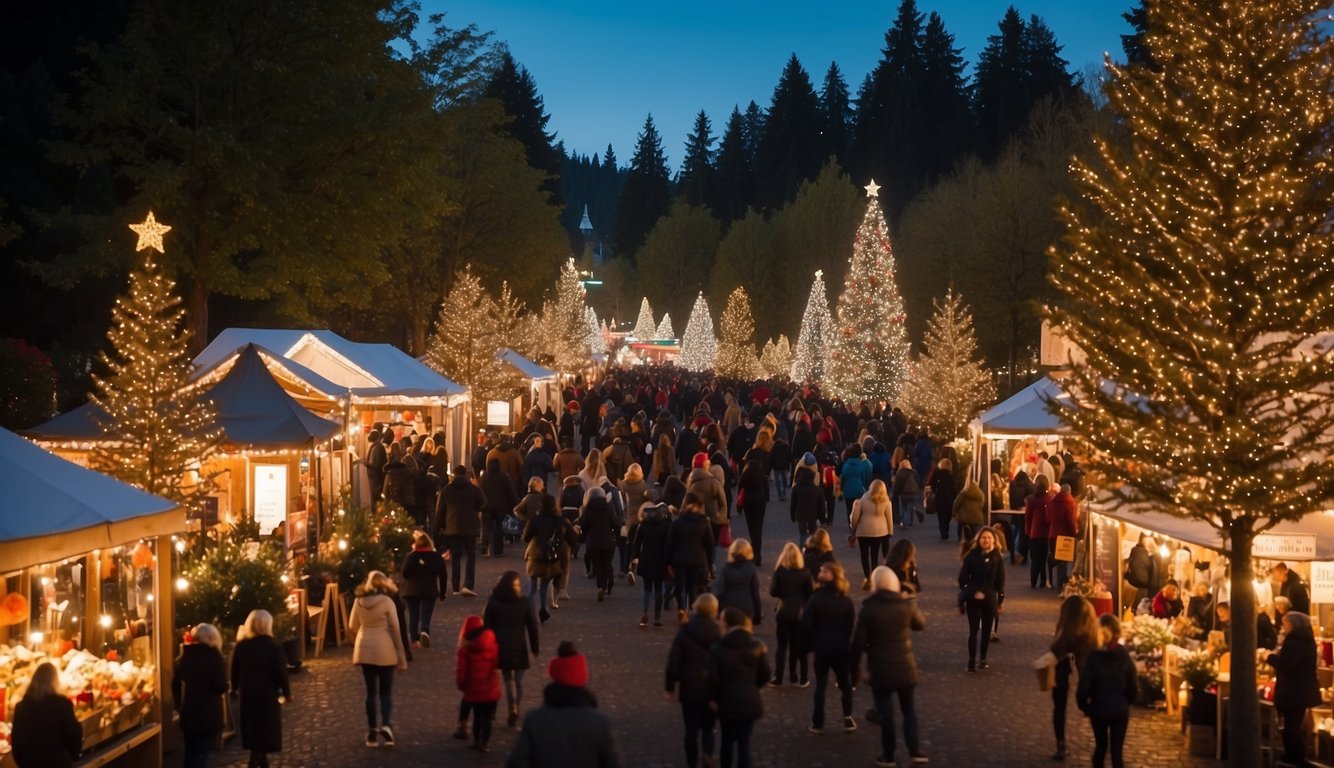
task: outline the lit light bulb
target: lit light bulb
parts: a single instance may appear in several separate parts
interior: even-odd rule
[[[290,579],[289,574],[282,574],[280,578],[281,582],[285,584],[289,583]]]
[[[1159,554],[1163,557],[1169,557],[1170,551],[1166,544],[1161,544],[1159,550]]]
[[[104,614],[99,617],[99,625],[103,628],[110,628],[112,624],[112,618],[108,615]]]
[[[339,550],[344,551],[348,549],[348,541],[345,539],[339,539],[338,546]]]
[[[175,543],[175,548],[178,553],[184,553],[186,550],[186,544],[184,540],[177,540]]]
[[[189,586],[189,581],[183,577],[178,577],[175,582],[176,589],[179,591],[185,591]]]
[[[29,639],[30,643],[35,645],[39,644],[43,641],[44,637],[43,633],[39,631],[35,631],[29,634]]]

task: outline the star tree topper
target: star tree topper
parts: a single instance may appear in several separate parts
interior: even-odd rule
[[[864,187],[869,198],[878,198],[878,192],[881,187],[872,179],[869,184]]]
[[[153,213],[150,210],[144,223],[128,225],[139,237],[136,247],[136,252],[149,248],[155,249],[160,253],[165,254],[163,239],[163,235],[172,229],[170,225],[161,224],[156,221]]]

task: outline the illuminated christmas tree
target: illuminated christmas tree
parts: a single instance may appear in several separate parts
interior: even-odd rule
[[[844,291],[838,302],[832,349],[825,379],[831,392],[852,405],[862,401],[896,401],[906,379],[909,346],[906,334],[904,304],[897,287],[895,266],[886,223],[877,198],[879,186],[873,181],[867,187],[868,201],[866,214],[857,232]]]
[[[777,341],[770,339],[765,344],[760,359],[761,368],[768,377],[781,377],[788,376],[793,366],[793,357],[790,343],[786,335],[780,335]]]
[[[190,338],[181,298],[174,293],[175,282],[163,274],[154,252],[165,253],[162,237],[171,228],[156,222],[151,211],[144,223],[130,226],[139,236],[136,251],[148,250],[138,267],[129,276],[128,293],[116,299],[108,336],[112,349],[99,357],[107,375],[93,375],[94,392],[89,399],[108,414],[101,430],[105,440],[94,449],[91,466],[121,480],[193,509],[208,490],[208,481],[198,473],[204,462],[216,451],[222,436],[213,426],[217,415],[211,401],[198,399],[198,390],[188,387],[192,364],[187,345]]]
[[[737,286],[729,296],[727,304],[720,319],[721,335],[717,350],[715,371],[718,375],[738,379],[755,379],[759,373],[759,362],[756,356],[754,341],[754,324],[748,296],[743,287]]]
[[[662,321],[658,326],[653,338],[660,340],[675,340],[675,331],[671,322],[670,313],[665,313]]]
[[[829,308],[826,289],[821,270],[817,270],[803,316],[793,357],[790,375],[794,382],[823,384],[833,339],[833,322]]]
[[[424,363],[448,378],[470,389],[474,418],[479,425],[484,423],[486,402],[490,400],[507,400],[522,386],[517,373],[497,356],[502,345],[501,324],[497,306],[470,268],[466,268],[455,277],[454,285],[442,301],[434,333],[428,342]]]
[[[608,349],[602,326],[597,317],[596,313],[592,307],[586,307],[585,315],[587,332],[585,341],[591,354],[606,354]]]
[[[1212,0],[1161,0],[1147,4],[1147,66],[1111,67],[1107,93],[1117,134],[1098,141],[1099,157],[1072,162],[1079,197],[1062,212],[1068,231],[1053,253],[1051,283],[1057,295],[1048,315],[1079,351],[1068,383],[1076,407],[1061,409],[1062,417],[1082,439],[1081,465],[1115,493],[1121,513],[1153,510],[1212,526],[1229,561],[1232,618],[1230,756],[1233,765],[1260,765],[1256,672],[1257,616],[1253,546],[1257,534],[1334,508],[1334,359],[1328,343],[1334,324],[1334,230],[1330,226],[1330,191],[1333,187],[1334,43],[1328,35],[1326,0],[1219,2]]]
[[[655,335],[656,327],[653,317],[653,313],[647,298],[643,298],[641,304],[638,317],[630,336],[639,341],[645,341],[653,339]]]
[[[698,296],[681,339],[681,352],[676,362],[690,371],[707,371],[713,368],[717,357],[718,345],[711,316],[707,304],[701,290]]]
[[[581,282],[573,259],[569,259],[562,268],[553,296],[545,305],[542,320],[545,330],[545,342],[551,365],[557,370],[564,373],[572,373],[583,370],[590,362],[587,340],[588,330],[585,308],[585,290]]]
[[[925,334],[923,354],[911,369],[901,397],[903,410],[915,422],[930,427],[932,434],[952,439],[966,436],[968,425],[983,408],[995,399],[995,389],[991,375],[979,359],[972,316],[958,294],[951,287],[943,300],[933,300],[934,312]]]

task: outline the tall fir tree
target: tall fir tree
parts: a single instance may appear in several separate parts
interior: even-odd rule
[[[951,286],[943,299],[933,300],[934,312],[928,324],[920,357],[912,366],[901,399],[904,412],[915,422],[927,425],[933,434],[949,440],[966,437],[969,423],[983,408],[994,400],[996,394],[991,375],[980,359],[972,315]]]
[[[832,352],[826,378],[829,389],[850,404],[866,401],[896,401],[906,380],[909,346],[906,333],[903,299],[898,290],[896,270],[886,222],[877,200],[878,186],[872,181],[868,188],[867,210],[856,236],[844,290],[838,302]]]
[[[671,203],[668,166],[661,139],[650,113],[638,137],[636,150],[621,190],[613,240],[619,256],[632,260],[653,226],[669,208]]]
[[[924,124],[929,131],[923,138],[920,162],[922,191],[954,171],[958,162],[972,151],[975,140],[976,126],[969,99],[969,87],[965,74],[966,64],[952,34],[947,31],[939,13],[933,11],[928,16],[922,40],[922,111]]]
[[[589,364],[588,332],[585,291],[572,257],[563,265],[552,295],[545,305],[542,320],[545,341],[552,366],[560,372],[571,374],[582,370]]]
[[[630,335],[639,340],[645,340],[653,338],[656,330],[656,325],[653,316],[653,312],[648,299],[645,297],[642,299],[637,319]]]
[[[978,127],[978,151],[984,159],[994,159],[1023,127],[1034,107],[1046,98],[1065,99],[1078,94],[1074,76],[1068,72],[1068,63],[1059,56],[1061,49],[1050,29],[1038,16],[1032,16],[1027,24],[1012,5],[998,24],[998,33],[988,37],[987,45],[980,54],[974,81],[974,106]]]
[[[829,357],[832,351],[834,336],[834,326],[829,306],[822,270],[816,270],[807,303],[802,318],[790,372],[793,382],[822,385],[825,380]]]
[[[675,338],[675,331],[671,319],[670,313],[664,313],[663,318],[655,330],[654,338],[660,340],[670,340]]]
[[[560,205],[560,176],[564,149],[556,142],[555,133],[547,131],[550,116],[545,110],[543,99],[538,92],[536,82],[529,71],[515,60],[509,50],[502,46],[494,69],[484,88],[483,96],[499,101],[508,117],[503,131],[523,144],[529,165],[547,174],[548,178],[542,185],[553,203]]]
[[[756,149],[755,173],[757,194],[756,201],[761,210],[775,211],[793,199],[800,185],[818,175],[827,156],[822,135],[823,122],[818,100],[809,76],[794,53],[788,61],[775,88],[762,135]]]
[[[210,484],[198,470],[216,451],[223,437],[214,426],[216,408],[188,384],[192,366],[188,347],[190,336],[181,299],[175,292],[175,283],[161,272],[161,257],[165,252],[162,235],[171,228],[156,222],[151,211],[144,223],[130,226],[140,235],[136,249],[147,251],[129,279],[128,292],[115,300],[108,337],[112,351],[102,353],[99,360],[108,373],[93,376],[94,391],[89,400],[104,411],[107,419],[101,424],[103,441],[97,444],[92,457],[93,468],[193,510],[200,503]]]
[[[881,198],[890,216],[895,218],[920,185],[917,163],[929,130],[921,110],[923,82],[922,31],[923,17],[914,0],[902,0],[893,25],[886,33],[882,57],[868,77],[858,97],[855,140],[855,152],[861,176],[887,180]]]
[[[755,328],[748,295],[743,286],[737,286],[730,294],[720,321],[721,337],[718,344],[715,371],[720,376],[739,379],[751,379],[759,376],[759,364],[755,348]]]
[[[791,345],[786,335],[780,335],[776,342],[772,339],[767,340],[760,356],[760,367],[766,376],[777,378],[786,377],[790,373],[793,361]]]
[[[1060,296],[1050,316],[1086,358],[1073,366],[1070,387],[1077,405],[1061,413],[1084,443],[1085,468],[1103,478],[1125,512],[1151,509],[1213,527],[1230,562],[1232,621],[1229,751],[1233,765],[1260,765],[1254,539],[1279,524],[1320,514],[1334,503],[1334,359],[1327,350],[1334,321],[1334,270],[1330,269],[1329,189],[1334,188],[1330,126],[1334,113],[1334,45],[1324,24],[1325,0],[1259,0],[1242,4],[1195,0],[1165,0],[1149,4],[1148,54],[1161,67],[1111,67],[1108,100],[1129,142],[1102,137],[1097,161],[1074,160],[1073,170],[1082,199],[1064,209],[1067,237],[1053,252],[1052,284]]]
[[[504,345],[500,329],[500,313],[495,302],[468,266],[455,277],[452,287],[441,303],[434,333],[428,343],[424,363],[453,381],[469,388],[474,419],[483,419],[475,423],[484,423],[485,405],[488,400],[509,400],[520,383],[513,369],[499,359],[498,352]]]
[[[746,143],[745,117],[735,107],[729,118],[720,143],[715,170],[711,207],[713,211],[726,226],[742,218],[753,203],[754,192],[753,169]]]
[[[684,158],[678,180],[678,195],[686,200],[692,206],[703,207],[712,203],[714,139],[708,115],[702,109],[697,115],[691,134],[687,137]]]
[[[758,160],[759,148],[767,129],[767,113],[753,100],[748,103],[744,112],[742,125],[747,161],[752,169],[758,167]]]
[[[714,324],[705,298],[701,290],[697,297],[681,339],[681,349],[677,361],[683,367],[690,371],[699,372],[712,370],[716,361],[718,349],[718,341],[714,331]]]
[[[1122,48],[1128,65],[1141,65],[1154,66],[1145,43],[1149,32],[1148,25],[1148,13],[1145,0],[1140,0],[1137,4],[1122,14],[1122,19],[1133,28],[1132,34],[1124,34],[1120,36]]]
[[[842,168],[848,168],[849,153],[852,137],[852,117],[851,98],[847,82],[836,62],[831,62],[823,81],[818,103],[821,120],[821,129],[825,141],[822,162],[833,156]]]

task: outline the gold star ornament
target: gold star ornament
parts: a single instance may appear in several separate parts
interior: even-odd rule
[[[869,184],[864,187],[869,198],[878,198],[878,192],[881,187],[872,179]],[[151,220],[151,213],[150,218]]]
[[[144,223],[128,225],[139,237],[136,247],[136,252],[149,248],[155,249],[160,253],[165,254],[163,239],[163,235],[172,229],[171,226],[159,223],[155,219],[154,215],[150,210]]]

